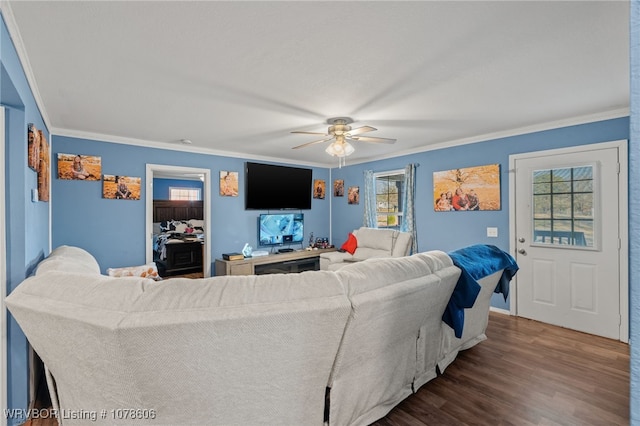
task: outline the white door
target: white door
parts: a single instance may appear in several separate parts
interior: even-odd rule
[[[626,172],[622,183],[620,176],[620,150],[624,151],[626,171],[626,145],[611,143],[569,149],[557,150],[512,157],[512,170],[515,170],[515,189],[512,193],[515,199],[515,257],[520,268],[516,280],[516,313],[520,316],[610,338],[626,340],[627,336],[622,336],[623,304],[628,302],[621,272],[621,223],[626,224],[621,206],[626,206],[626,196],[622,195],[621,188],[627,189]]]

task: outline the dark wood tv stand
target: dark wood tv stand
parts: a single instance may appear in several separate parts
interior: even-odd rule
[[[287,253],[270,254],[266,256],[253,257],[240,260],[229,261],[221,259],[215,259],[215,276],[232,275],[255,275],[279,273],[294,273],[319,269],[319,255],[325,252],[336,251],[335,247],[330,249],[306,250],[299,250]]]

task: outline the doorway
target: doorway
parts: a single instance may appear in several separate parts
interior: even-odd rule
[[[211,178],[209,169],[164,165],[146,164],[146,216],[145,237],[146,262],[150,263],[154,261],[153,254],[154,253],[153,244],[154,233],[153,226],[153,203],[154,193],[153,182],[156,177],[168,178],[184,180],[197,178],[202,180],[203,186],[202,193],[204,232],[204,240],[202,256],[203,271],[203,277],[211,277],[211,213],[210,204]]]
[[[628,336],[627,141],[612,142],[510,156],[510,205],[511,251],[520,267],[516,276],[511,302],[512,314],[584,332],[627,342]]]

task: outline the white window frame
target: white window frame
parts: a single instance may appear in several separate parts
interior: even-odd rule
[[[198,201],[202,200],[202,192],[200,188],[184,187],[169,187],[169,199],[172,200],[196,201]],[[197,194],[197,198],[173,198],[173,191],[185,191],[191,194]]]
[[[400,175],[405,176],[405,169],[398,169],[396,170],[380,172],[373,173],[374,179],[374,191],[376,191],[376,199],[377,197],[377,182],[378,178],[383,178],[383,177]],[[378,212],[377,198],[376,200],[376,216],[386,215],[387,216],[392,215],[400,217],[396,226],[386,226],[380,228],[377,224],[377,218],[376,221],[376,227],[383,229],[391,229],[400,227],[404,219],[404,215],[402,211],[394,212]],[[401,198],[397,201],[401,204]]]

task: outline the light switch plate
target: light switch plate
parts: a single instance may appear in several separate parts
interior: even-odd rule
[[[498,237],[498,228],[496,227],[487,227],[487,237]]]
[[[32,189],[31,192],[31,196],[32,202],[37,202],[39,201],[38,194],[38,190],[36,189]]]

